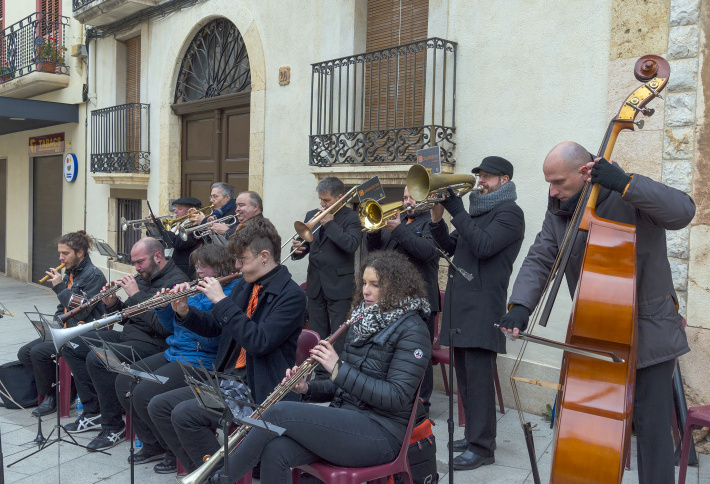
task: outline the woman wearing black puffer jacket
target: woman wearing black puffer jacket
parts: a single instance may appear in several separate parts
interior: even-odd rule
[[[229,458],[230,482],[240,479],[261,460],[261,481],[291,483],[291,467],[319,461],[325,461],[343,467],[365,467],[384,464],[393,461],[400,450],[416,393],[431,356],[430,338],[425,322],[430,310],[426,297],[426,286],[416,268],[398,252],[372,252],[365,260],[357,276],[357,287],[352,306],[352,322],[342,354],[337,355],[328,341],[321,341],[310,353],[330,374],[330,379],[298,383],[294,388],[304,401],[317,402],[332,401],[328,407],[292,402],[279,402],[265,412],[262,419],[287,430],[281,437],[258,428],[253,429]],[[219,471],[209,481],[219,482]],[[286,379],[294,372],[295,368],[286,372]]]

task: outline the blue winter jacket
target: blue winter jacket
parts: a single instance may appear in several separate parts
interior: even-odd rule
[[[171,306],[155,309],[158,319],[165,329],[173,333],[165,340],[169,347],[163,353],[168,362],[179,361],[198,367],[200,360],[205,367],[210,370],[215,360],[221,337],[202,337],[180,325],[174,323],[175,314]],[[188,297],[188,305],[204,311],[210,310],[213,304],[203,293]],[[229,295],[238,280],[234,280],[222,287],[225,295]]]

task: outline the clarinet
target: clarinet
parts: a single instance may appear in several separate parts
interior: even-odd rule
[[[283,384],[278,385],[274,391],[264,400],[259,409],[251,414],[250,419],[261,419],[261,413],[281,400],[290,392],[301,379],[311,374],[319,363],[311,356],[305,360]],[[211,456],[205,456],[203,463],[200,467],[187,476],[176,478],[179,484],[201,484],[211,475],[224,458],[224,448],[222,447],[217,453]],[[251,425],[240,425],[229,437],[228,442],[229,453],[233,452],[239,444],[246,436],[251,429]],[[339,337],[348,330],[351,324],[364,316],[360,315],[345,322],[330,336],[326,340],[332,343]]]

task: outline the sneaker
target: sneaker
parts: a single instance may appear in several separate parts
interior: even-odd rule
[[[166,455],[166,452],[159,446],[151,446],[144,444],[138,452],[134,453],[133,458],[134,464],[142,464],[151,462],[156,461],[162,461]],[[131,456],[129,455],[127,460],[130,465],[131,462]]]
[[[97,430],[101,430],[101,425],[100,420],[101,414],[92,416],[84,413],[77,418],[75,422],[66,425],[64,428],[67,433],[80,433],[88,431]]]
[[[126,431],[125,423],[122,428],[118,430],[104,429],[100,432],[98,436],[91,441],[87,446],[87,450],[94,451],[108,449],[117,445],[123,440],[125,439]]]
[[[161,462],[153,467],[154,472],[161,474],[166,474],[175,473],[177,470],[177,460],[175,456],[170,453],[166,453],[165,456]]]

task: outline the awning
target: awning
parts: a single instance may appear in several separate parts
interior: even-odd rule
[[[69,104],[41,101],[0,97],[0,135],[30,130],[62,124],[79,122],[79,106],[75,104]]]

